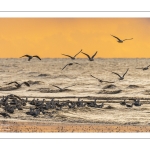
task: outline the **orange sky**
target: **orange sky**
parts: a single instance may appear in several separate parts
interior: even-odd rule
[[[83,52],[93,55],[98,50],[96,57],[110,58],[115,57],[150,57],[150,19],[146,18],[0,18],[0,58],[6,57],[10,58],[15,57],[19,57],[25,54],[34,55],[38,55],[43,58],[44,57],[66,57],[61,55],[62,53],[67,54],[74,56],[77,52],[83,49]],[[133,40],[128,40],[121,44],[117,43],[117,40],[110,35],[110,33],[123,39],[128,38],[133,38]],[[84,54],[80,54],[77,56],[85,58]]]

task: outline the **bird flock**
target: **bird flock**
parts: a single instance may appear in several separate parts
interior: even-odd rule
[[[0,116],[1,115],[6,118],[8,117],[11,118],[10,114],[14,113],[16,109],[21,110],[23,110],[26,105],[34,106],[35,107],[30,107],[29,111],[25,113],[28,115],[32,115],[30,116],[37,117],[41,113],[46,114],[50,112],[46,111],[50,109],[62,110],[63,107],[67,107],[69,109],[74,109],[80,107],[85,107],[102,108],[104,105],[104,103],[98,104],[96,103],[96,99],[93,101],[86,102],[78,98],[78,101],[74,102],[69,100],[61,102],[58,100],[52,99],[47,101],[44,99],[41,101],[38,100],[40,99],[35,99],[35,98],[31,101],[29,103],[28,98],[24,99],[16,95],[10,94],[11,95],[4,96],[0,101],[0,107],[6,112],[0,112]],[[88,54],[82,51],[82,48],[78,53],[73,56],[71,56],[67,54],[61,54],[64,56],[68,57],[72,60],[75,60],[77,56],[81,53],[87,57],[89,61],[94,61],[95,56],[97,55],[98,51],[97,51],[91,56]],[[130,104],[126,103],[126,101],[121,102],[120,105],[123,105],[127,107],[132,107],[133,105],[137,106],[141,106],[143,104],[141,104],[139,99],[134,99],[134,102]],[[13,84],[17,87],[15,88],[20,88],[23,84],[29,87],[31,85],[27,82],[19,83],[16,81],[12,81],[14,82],[7,83],[7,85]],[[113,74],[119,77],[118,80],[124,80],[126,74],[128,73],[129,69],[128,67],[127,70],[121,76],[120,74],[115,72],[110,72]],[[34,56],[28,55],[27,54],[22,56],[19,58],[27,57],[28,59],[28,61],[30,61],[34,58],[36,58],[41,61],[42,60],[39,56],[35,55]],[[67,88],[75,86],[75,83],[74,85],[68,86],[63,88],[56,85],[51,85],[54,87],[58,89],[59,91],[60,92],[65,91]],[[108,81],[102,80],[92,75],[89,75],[93,78],[97,80],[101,83],[103,82],[108,83],[114,83],[114,81]],[[127,40],[132,40],[133,38],[121,40],[121,39],[113,35],[110,35],[115,38],[116,38],[118,43],[122,43]],[[78,65],[82,65],[76,62],[72,62],[67,64],[61,69],[63,70],[67,67],[75,64]],[[135,68],[138,69],[142,69],[143,71],[148,69],[150,65],[147,66],[142,68]]]

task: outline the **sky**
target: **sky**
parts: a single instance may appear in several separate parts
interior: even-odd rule
[[[100,58],[150,58],[150,18],[0,18],[0,58],[17,58],[22,56],[26,54],[33,55],[38,55],[42,58],[67,58],[61,54],[67,54],[73,56],[81,50],[91,56],[97,51],[99,51],[95,57]],[[128,40],[118,44],[117,40],[110,35],[114,35],[122,39],[133,38],[133,40]],[[86,56],[81,53],[76,57],[81,58],[85,58]]]

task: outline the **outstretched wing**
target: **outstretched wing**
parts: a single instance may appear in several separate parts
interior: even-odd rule
[[[97,53],[97,50],[96,53],[91,57],[94,58]]]
[[[72,85],[64,88],[62,89],[65,89],[69,87],[75,86],[76,85]]]
[[[63,89],[55,85],[51,85],[53,86],[61,90]]]
[[[87,54],[83,52],[80,53],[82,53],[88,57],[90,60],[90,56]]]
[[[66,65],[62,68],[62,70],[66,68],[69,64]]]
[[[79,52],[73,57],[75,58],[82,50],[81,48],[80,52]]]
[[[123,78],[125,76],[129,69],[129,67],[123,75]]]
[[[31,85],[27,82],[23,82],[22,84],[24,84],[29,87]]]
[[[91,75],[92,77],[98,80],[101,80],[97,78]]]
[[[70,59],[74,59],[72,56],[64,54],[62,54],[62,55],[72,58]]]
[[[134,38],[129,38],[131,39],[125,39],[121,41],[129,40],[132,40]]]
[[[25,57],[33,57],[29,55],[23,55],[25,56],[21,56],[20,58]]]
[[[112,36],[120,41],[122,40],[117,37],[113,35],[110,36]]]
[[[115,74],[121,78],[123,78],[117,73],[113,72],[111,73]]]
[[[14,83],[19,85],[19,83],[15,81],[13,82],[11,82],[6,85],[8,85]]]
[[[32,56],[35,57],[39,59],[40,60],[42,59],[38,56],[36,55]]]
[[[147,66],[147,67],[148,68],[150,65]]]

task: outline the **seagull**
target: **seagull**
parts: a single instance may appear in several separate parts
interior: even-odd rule
[[[125,99],[124,101],[120,102],[120,105],[126,105]]]
[[[96,79],[100,82],[103,83],[101,82],[113,83],[115,82],[104,81],[95,77],[91,75],[92,77]]]
[[[150,65],[146,66],[148,67],[138,68],[135,69],[142,69],[144,72],[144,70],[148,70]]]
[[[118,75],[119,76],[119,80],[123,80],[125,75],[126,75],[127,71],[128,73],[129,67],[124,74],[122,75],[124,76],[121,76],[117,73],[113,72],[111,73]]]
[[[23,85],[21,84],[24,84],[29,87],[31,85],[27,82],[24,82],[20,84],[18,82],[14,81],[15,82],[11,82],[7,84],[7,85],[15,83],[15,85],[18,89],[19,88]]]
[[[128,40],[132,40],[134,38],[126,39],[122,40],[117,37],[113,35],[110,35],[117,39],[119,40],[116,42],[121,43],[123,43],[123,41]]]
[[[55,85],[51,85],[59,89],[60,93],[61,92],[65,90],[69,87],[75,86],[76,85],[72,85],[67,87],[61,88]]]
[[[69,57],[73,60],[74,60],[77,55],[83,50],[81,48],[80,52],[79,52],[74,56],[73,57],[69,55],[63,54],[62,55]]]
[[[42,59],[40,57],[36,55],[32,56],[28,55],[25,55],[19,58],[25,57],[28,57],[28,61],[29,61],[34,57],[38,58],[40,60]]]
[[[94,61],[94,58],[97,53],[97,50],[94,55],[91,57],[87,54],[82,52],[80,53],[82,53],[88,57],[89,61]]]
[[[66,65],[61,69],[63,70],[64,69],[69,65],[70,66],[74,64],[78,64],[81,65],[78,63],[70,63]]]

